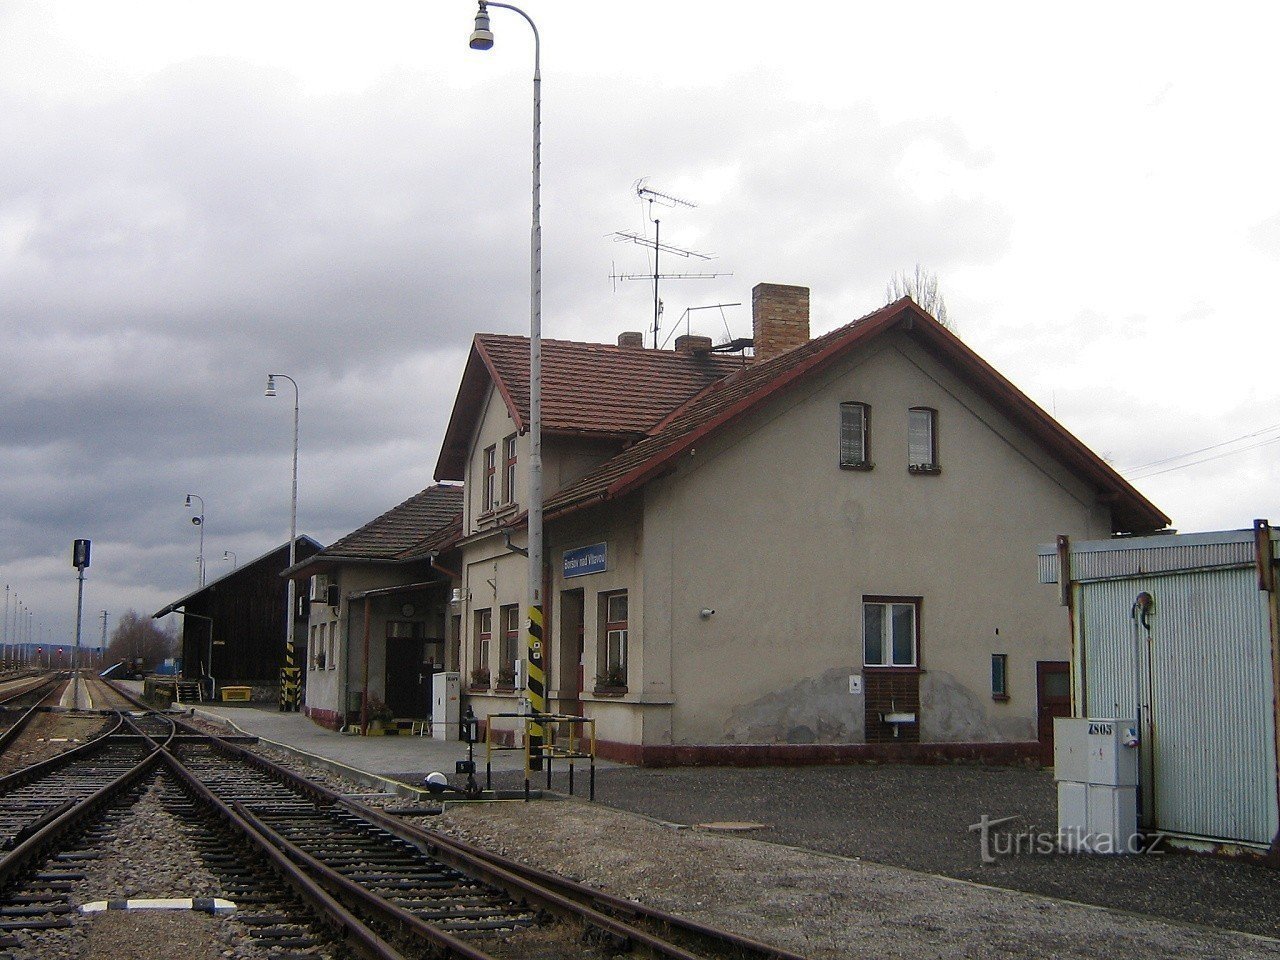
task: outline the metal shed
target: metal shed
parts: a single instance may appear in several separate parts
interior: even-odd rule
[[[1261,519],[1252,530],[1071,542],[1065,537],[1038,550],[1040,583],[1059,584],[1060,598],[1068,609],[1072,639],[1073,715],[1126,718],[1138,716],[1140,733],[1140,817],[1143,826],[1188,839],[1248,846],[1280,854],[1280,771],[1277,767],[1277,692],[1280,687],[1276,578],[1277,532]]]

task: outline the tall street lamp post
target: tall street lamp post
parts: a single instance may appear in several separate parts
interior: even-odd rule
[[[199,501],[199,514],[191,518],[191,523],[199,528],[198,580],[199,587],[203,588],[205,584],[205,562],[203,549],[204,543],[205,503],[199,495],[188,493],[186,497],[185,506],[191,507],[193,499]]]
[[[540,115],[541,111],[540,38],[536,25],[530,16],[516,6],[491,0],[479,0],[474,30],[470,38],[470,48],[480,50],[490,50],[494,43],[488,12],[489,7],[507,9],[521,16],[531,26],[534,42],[533,115],[530,342],[529,433],[530,441],[528,526],[528,609],[526,692],[533,715],[545,713],[545,677],[543,663],[542,569],[543,565],[543,493],[541,437],[541,248],[540,203]],[[542,725],[529,723],[530,749],[535,769],[541,769]]]
[[[291,576],[287,582],[287,601],[288,605],[286,631],[285,665],[282,677],[280,710],[285,711],[295,711],[299,709],[298,694],[298,668],[295,663],[296,583]],[[296,523],[298,491],[299,405],[299,390],[296,381],[291,376],[280,374],[269,374],[265,394],[268,398],[276,396],[276,378],[289,380],[295,394],[293,442],[292,489],[288,564],[291,569],[296,562]]]

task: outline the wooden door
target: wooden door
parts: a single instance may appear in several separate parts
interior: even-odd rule
[[[561,593],[559,638],[560,666],[559,686],[560,690],[560,712],[581,716],[581,694],[584,688],[584,632],[585,606],[584,590],[567,590]]]
[[[1064,661],[1037,661],[1037,704],[1038,738],[1040,746],[1040,759],[1043,765],[1052,765],[1054,758],[1054,717],[1071,717],[1071,688],[1070,665]]]
[[[424,659],[427,643],[422,637],[387,637],[385,682],[386,702],[396,718],[426,718],[431,714],[431,675],[423,670]]]

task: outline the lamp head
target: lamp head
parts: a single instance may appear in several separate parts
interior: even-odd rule
[[[265,392],[265,397],[276,397],[276,390],[275,375],[268,375],[267,384]]]
[[[471,49],[482,50],[487,50],[492,48],[494,40],[491,30],[487,6],[484,0],[479,0],[479,6],[475,21],[475,28],[470,38],[469,44]]]
[[[186,497],[185,501],[185,505],[189,507],[191,504],[191,496],[189,493]]]

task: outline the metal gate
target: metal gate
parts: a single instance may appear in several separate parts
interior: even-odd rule
[[[1277,788],[1270,634],[1266,593],[1260,591],[1252,566],[1128,577],[1075,584],[1077,691],[1083,716],[1135,717],[1135,700],[1141,703],[1143,823],[1165,831],[1189,836],[1267,845],[1277,833]],[[1133,610],[1141,592],[1152,594],[1155,604],[1145,623]]]

